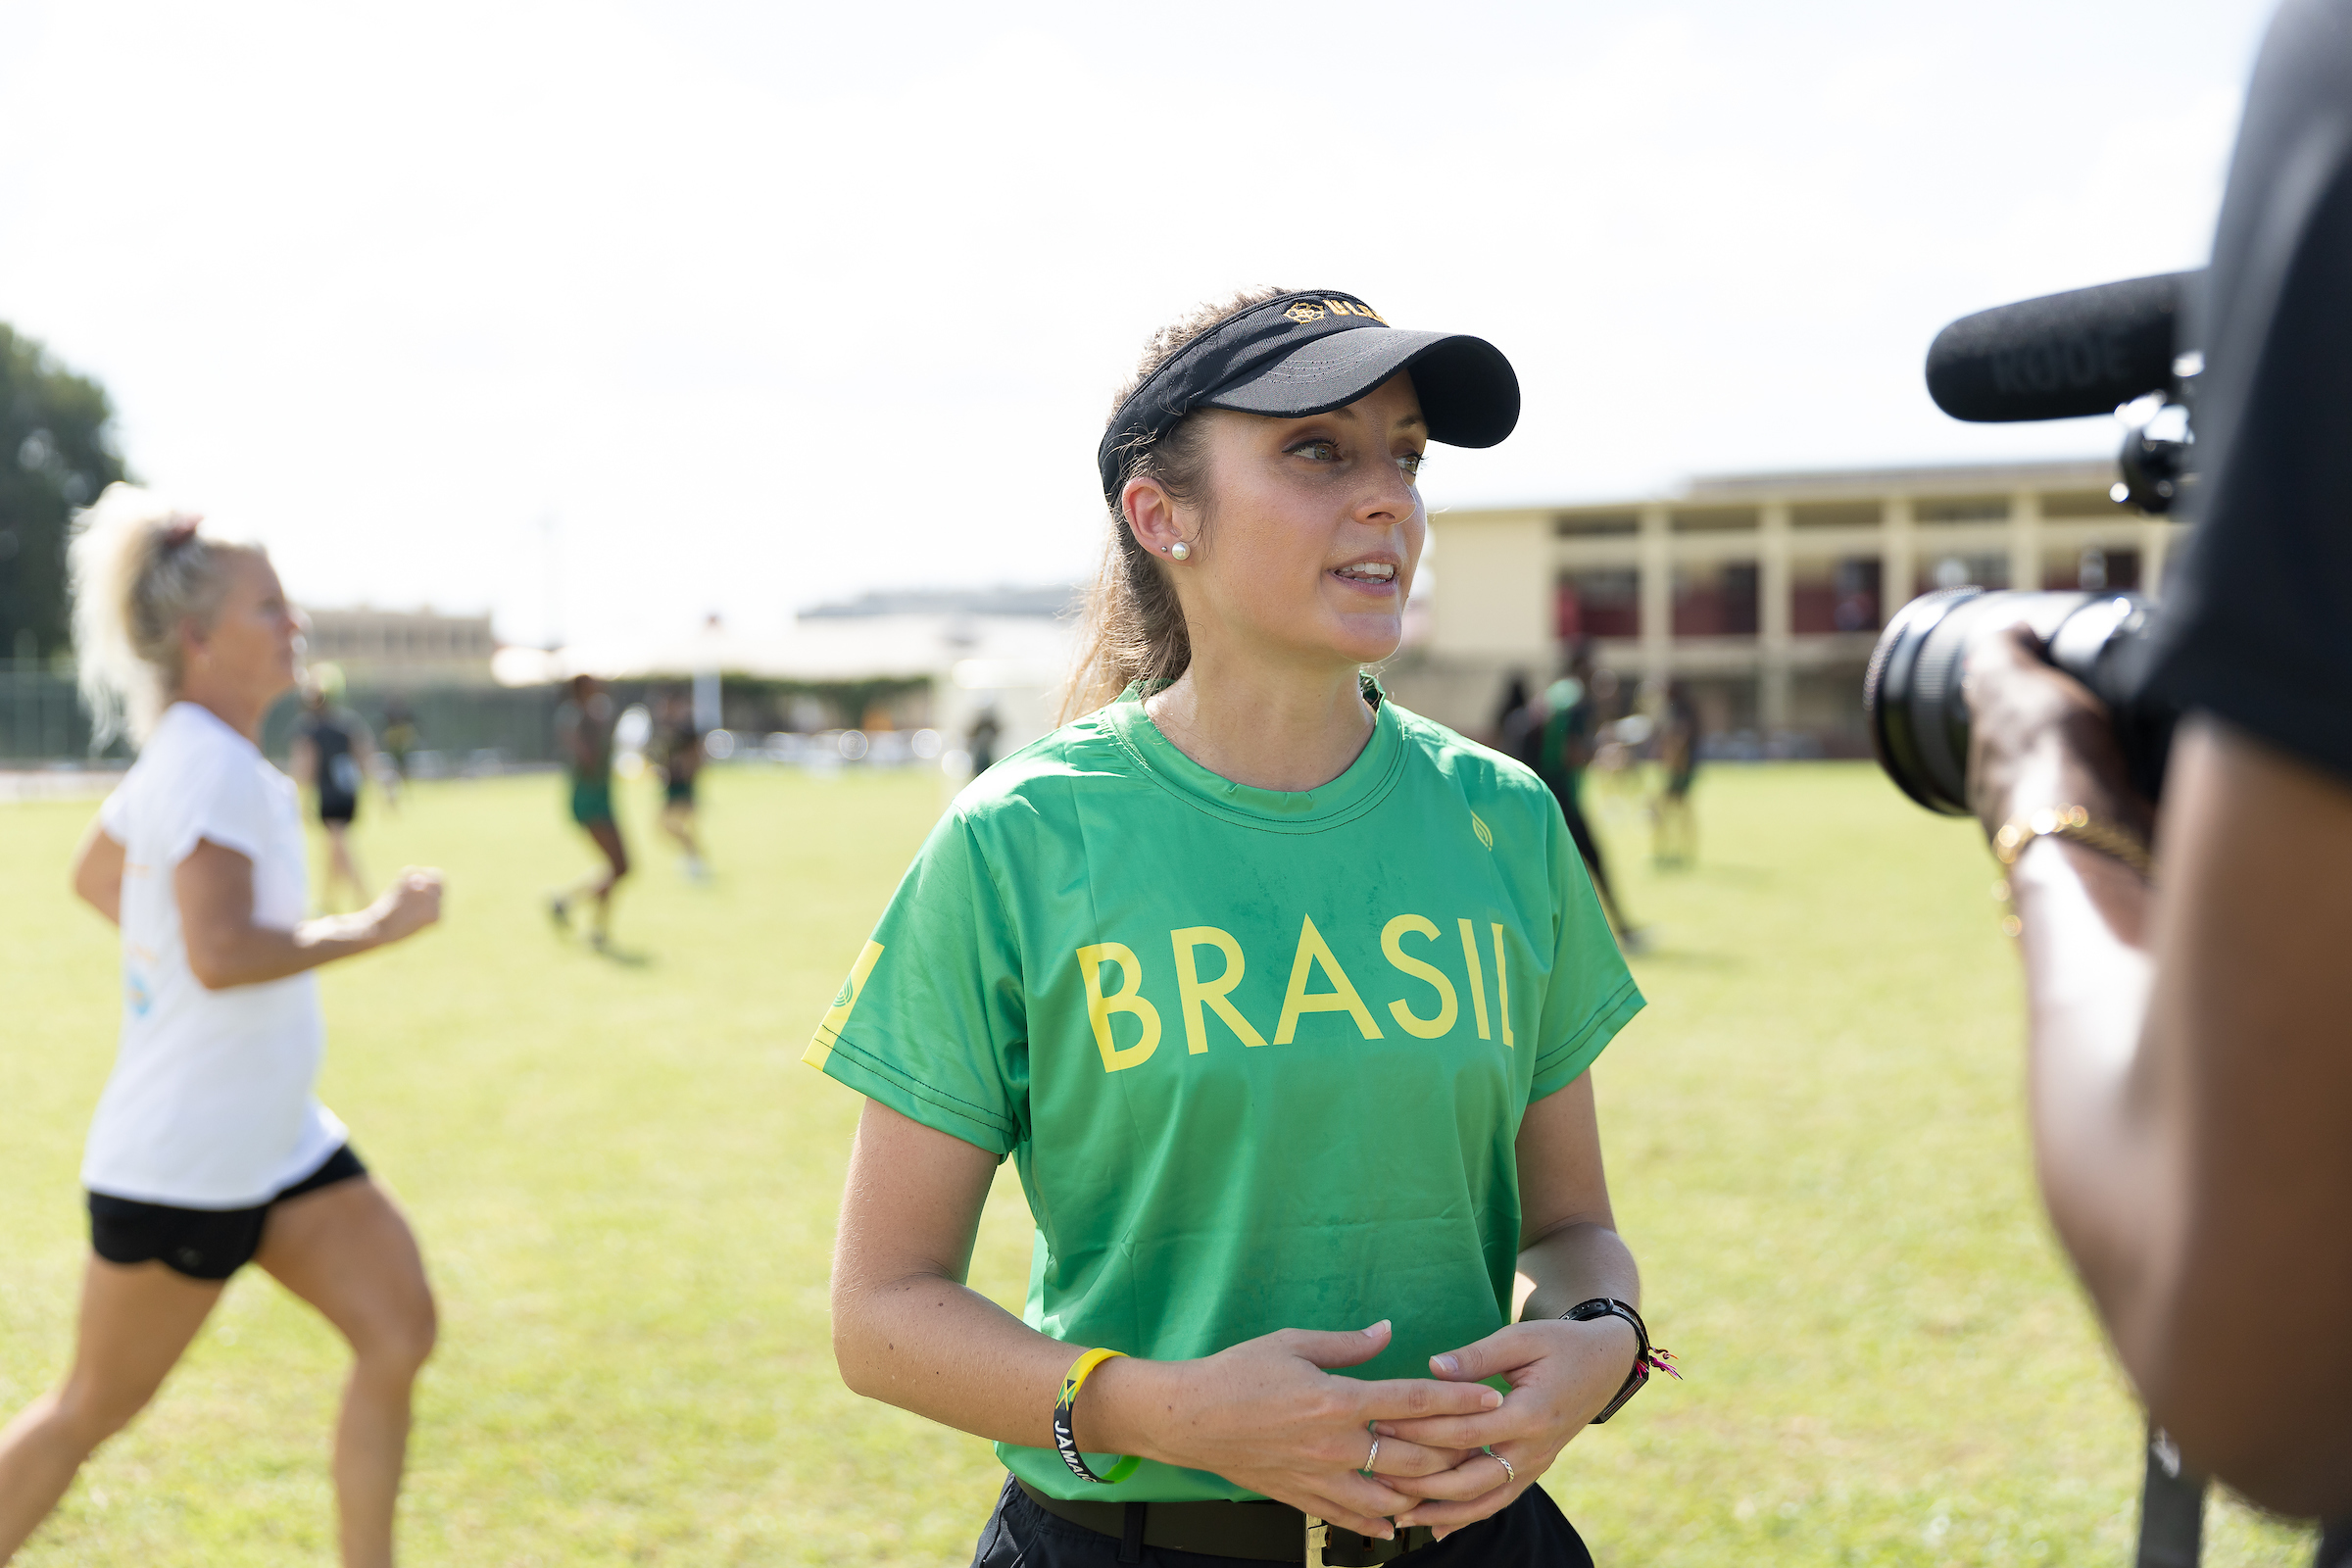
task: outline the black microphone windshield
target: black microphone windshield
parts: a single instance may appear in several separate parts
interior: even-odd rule
[[[2050,419],[2105,414],[2146,393],[2171,388],[2183,288],[2198,273],[2180,272],[2132,279],[2059,293],[1980,312],[1952,322],[1939,332],[1928,352],[1926,374],[1929,392],[1941,411],[1960,420],[1994,422]]]

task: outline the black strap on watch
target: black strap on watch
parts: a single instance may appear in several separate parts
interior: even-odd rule
[[[1644,1323],[1638,1310],[1628,1302],[1612,1298],[1597,1298],[1580,1303],[1561,1315],[1566,1320],[1584,1322],[1603,1317],[1617,1317],[1628,1323],[1637,1333],[1639,1349],[1628,1378],[1613,1398],[1592,1419],[1593,1424],[1603,1424],[1644,1386],[1653,1368],[1681,1381],[1681,1372],[1674,1366],[1672,1354],[1662,1347],[1653,1348]]]

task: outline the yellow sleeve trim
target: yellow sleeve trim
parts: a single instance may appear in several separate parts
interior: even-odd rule
[[[820,1070],[824,1067],[862,992],[863,986],[884,949],[883,944],[868,940],[803,1056],[806,1063]]]

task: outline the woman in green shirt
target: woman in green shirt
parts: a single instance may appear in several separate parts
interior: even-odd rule
[[[1000,762],[960,794],[912,865],[809,1047],[809,1063],[868,1097],[853,1152],[832,1285],[836,1357],[851,1388],[996,1442],[1010,1474],[977,1564],[1296,1562],[1583,1563],[1590,1557],[1537,1482],[1573,1437],[1647,1374],[1634,1259],[1613,1229],[1587,1067],[1641,1004],[1549,791],[1522,766],[1396,707],[1363,670],[1395,652],[1428,519],[1415,484],[1428,441],[1492,446],[1517,422],[1518,385],[1505,359],[1479,338],[1394,329],[1352,295],[1259,292],[1208,309],[1157,334],[1116,407],[1098,455],[1111,526],[1071,723]],[[995,1165],[1015,1158],[1038,1232],[1024,1322],[962,1284]]]

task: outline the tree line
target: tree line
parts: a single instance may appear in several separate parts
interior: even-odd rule
[[[70,648],[70,617],[66,551],[72,516],[111,483],[127,475],[114,441],[112,403],[97,381],[66,368],[39,343],[0,321],[0,658],[46,660]]]

